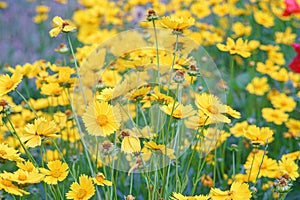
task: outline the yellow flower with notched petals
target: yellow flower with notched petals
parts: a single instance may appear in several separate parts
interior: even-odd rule
[[[274,17],[269,13],[267,13],[263,11],[257,11],[255,12],[254,13],[254,18],[257,23],[264,26],[264,27],[269,28],[273,26],[274,26]]]
[[[272,122],[278,125],[281,125],[282,123],[287,121],[288,119],[288,114],[284,113],[284,111],[276,109],[268,108],[263,108],[262,111],[262,115],[264,119],[268,122]]]
[[[68,169],[69,171],[68,165],[65,163],[63,163],[59,160],[54,160],[56,161],[52,161],[48,162],[47,167],[48,165],[49,170],[44,168],[40,168],[41,173],[45,175],[44,183],[45,181],[47,184],[51,184],[55,185],[58,184],[58,181],[63,181],[67,176],[69,172]]]
[[[189,196],[185,196],[179,193],[173,192],[172,197],[169,198],[172,200],[207,200],[211,197],[208,195],[203,195]]]
[[[22,80],[23,76],[22,75],[19,71],[15,71],[11,77],[7,74],[3,75],[0,75],[0,96],[2,96],[10,92],[11,91],[15,90],[18,85]]]
[[[83,116],[83,120],[88,132],[90,135],[101,136],[107,136],[113,133],[120,127],[121,117],[120,111],[119,108],[111,105],[106,102],[101,102],[95,101],[95,102],[89,105],[84,115]]]
[[[26,147],[30,147],[32,148],[41,145],[42,138],[55,138],[59,137],[56,133],[58,130],[54,121],[49,121],[42,117],[41,118],[35,119],[33,124],[27,124],[25,128],[24,127],[24,132],[21,136],[20,138],[22,142],[24,142]]]
[[[230,190],[224,191],[221,190],[217,188],[211,188],[210,195],[212,200],[226,200],[224,199],[239,200],[241,199],[246,200],[250,200],[250,199],[252,196],[251,192],[247,183],[245,183],[235,182],[237,181],[233,182],[230,188]]]
[[[267,83],[268,79],[265,77],[260,78],[256,77],[254,78],[253,78],[251,82],[246,86],[246,89],[249,93],[254,94],[260,96],[264,95],[270,88],[269,84]]]
[[[58,36],[60,32],[69,32],[75,30],[76,28],[75,26],[71,25],[70,24],[68,21],[64,20],[60,17],[59,16],[55,16],[52,21],[53,21],[54,25],[54,28],[49,31],[50,36],[52,37],[56,37]]]
[[[108,180],[106,180],[106,178],[103,173],[99,173],[101,172],[97,173],[96,177],[94,178],[93,179],[94,183],[101,186],[107,185],[108,186],[112,186],[112,182]]]
[[[79,178],[79,183],[75,182],[71,184],[70,189],[71,190],[67,193],[66,194],[67,199],[82,200],[87,200],[91,198],[95,193],[95,188],[93,184],[93,179],[89,177],[86,175],[81,175]]]
[[[229,52],[231,54],[236,54],[240,55],[245,58],[247,58],[251,56],[251,54],[249,50],[248,43],[247,41],[243,41],[243,39],[242,38],[238,38],[235,43],[235,41],[232,38],[228,37],[226,43],[226,45],[222,44],[221,43],[217,44],[217,48],[221,51]]]
[[[166,28],[172,29],[172,30],[176,31],[181,32],[185,29],[189,28],[190,27],[195,24],[195,19],[193,18],[189,18],[170,16],[164,17],[166,16],[162,17],[161,21],[160,21],[162,26]]]

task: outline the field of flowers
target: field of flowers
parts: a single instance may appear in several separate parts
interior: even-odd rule
[[[277,199],[300,200],[299,160],[300,156],[300,43],[300,0],[76,0],[24,0],[16,1],[0,0],[0,199],[73,199],[78,200],[97,199],[112,200],[116,199],[135,200],[248,200],[252,199],[265,200]]]

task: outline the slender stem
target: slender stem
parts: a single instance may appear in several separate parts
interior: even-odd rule
[[[16,89],[17,90],[15,90],[18,95],[22,98],[29,107],[32,112],[34,113],[36,118],[38,118],[38,116],[36,112],[30,104],[22,94]]]
[[[232,157],[233,161],[232,159],[233,174],[233,179],[235,180],[236,173],[235,166],[235,150],[232,150]]]
[[[172,79],[173,78],[171,78],[174,67],[175,62],[176,58],[176,54],[178,50],[178,39],[179,35],[177,33],[176,35],[176,39],[174,52],[172,61],[171,70],[169,72],[169,77],[168,88],[167,95],[169,95],[170,86]]]
[[[257,180],[260,173],[261,168],[263,163],[264,157],[265,157],[268,146],[268,142],[265,147],[261,162],[259,167],[258,172],[255,179],[254,186],[256,185]]]
[[[228,98],[228,105],[231,106],[232,106],[233,99],[234,83],[235,78],[234,77],[234,57],[232,56],[230,56],[230,86]]]
[[[159,91],[160,89],[160,65],[159,56],[158,43],[157,32],[155,22],[155,20],[152,20],[153,26],[155,37],[156,49],[157,65],[158,69],[157,67],[158,71],[157,76],[157,80],[159,87]]]
[[[132,195],[133,182],[134,174],[135,173],[131,173],[130,182],[130,187],[129,194]]]
[[[31,162],[35,164],[35,166],[38,166],[37,162],[35,160],[28,150],[23,143],[20,138],[16,131],[14,126],[8,116],[6,116],[6,118],[8,121],[10,125],[13,130],[14,131],[10,131],[10,130],[6,124],[7,129],[11,132],[13,136],[15,136],[18,140],[21,146],[26,154],[30,160]]]
[[[248,177],[248,183],[250,180],[251,174],[254,162],[256,154],[257,153],[254,153],[253,158],[251,165],[250,170]]]
[[[51,139],[51,140],[55,147],[58,151],[62,159],[65,163],[67,163],[62,152],[61,151],[58,146],[54,139]],[[69,171],[71,175],[74,180],[75,181],[76,181],[76,177],[75,176],[70,169]]]
[[[82,94],[84,102],[84,103],[87,107],[87,102],[83,87],[83,85],[80,74],[76,58],[74,53],[73,48],[70,37],[69,33],[67,33],[67,37],[71,52],[72,56],[73,56],[74,62],[75,67],[77,76],[79,81],[80,87]]]
[[[75,119],[77,127],[78,127],[80,139],[82,144],[84,148],[84,153],[86,158],[88,162],[88,163],[92,176],[96,176],[95,175],[91,162],[87,149],[87,146],[84,140],[83,131],[82,131],[78,117],[74,109],[73,104],[70,98],[69,89],[67,95],[70,103],[71,109]]]
[[[213,178],[213,187],[215,187],[216,177],[217,163],[218,163],[217,160],[217,149],[215,146],[214,153],[214,163]]]

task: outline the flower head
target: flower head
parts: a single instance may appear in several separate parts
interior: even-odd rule
[[[230,190],[224,191],[221,190],[217,188],[212,188],[210,192],[211,199],[214,200],[250,200],[250,199],[252,196],[251,192],[248,185],[249,184],[237,182],[236,181],[231,185]]]
[[[93,184],[92,178],[91,178],[86,175],[81,175],[79,178],[79,183],[75,182],[71,184],[70,189],[71,190],[67,193],[66,194],[67,199],[82,200],[86,200],[92,197],[95,193],[95,188]]]
[[[55,134],[58,130],[54,121],[49,121],[42,117],[41,118],[35,119],[33,124],[30,123],[26,125],[25,129],[24,127],[24,132],[22,136],[20,137],[21,141],[25,143],[26,147],[30,147],[32,148],[41,145],[41,142],[43,138],[56,138],[59,136]]]
[[[57,181],[63,181],[67,176],[69,172],[68,171],[68,166],[66,163],[62,163],[60,160],[56,160],[54,161],[50,161],[47,165],[49,169],[49,170],[44,168],[40,168],[41,173],[45,175],[46,176],[44,180],[47,184],[51,184],[55,185],[59,182]]]
[[[161,25],[166,28],[172,29],[174,31],[183,33],[182,32],[183,30],[188,28],[193,25],[194,25],[195,21],[195,19],[193,18],[189,18],[179,17],[181,18],[174,16],[169,16],[165,17],[164,15],[161,20]]]
[[[106,102],[101,102],[95,101],[95,102],[89,105],[84,115],[83,116],[83,120],[88,131],[90,135],[103,136],[107,136],[113,133],[120,127],[121,117],[120,111],[119,111],[118,107],[115,107],[111,105]]]
[[[286,6],[286,7],[283,14],[281,15],[284,16],[289,16],[293,14],[300,13],[300,7],[297,2],[296,0],[286,0],[284,1]]]
[[[19,71],[15,71],[11,77],[7,74],[5,75],[0,75],[0,96],[2,96],[8,93],[9,92],[14,90],[22,80],[22,75]]]
[[[226,43],[226,45],[222,44],[221,43],[217,44],[217,48],[221,51],[229,52],[231,54],[237,54],[245,58],[247,58],[251,56],[251,54],[248,47],[247,41],[243,41],[243,39],[242,38],[238,38],[235,43],[235,41],[232,38],[228,37]]]
[[[49,31],[50,36],[52,37],[56,37],[58,36],[60,32],[69,32],[75,30],[76,28],[75,26],[71,25],[70,24],[68,21],[64,20],[60,17],[59,16],[55,16],[52,21],[53,21],[54,25],[54,28]]]
[[[96,177],[94,178],[93,179],[94,183],[101,186],[107,185],[108,186],[112,186],[112,182],[108,180],[106,180],[106,178],[103,173],[99,173],[101,172],[97,173]]]

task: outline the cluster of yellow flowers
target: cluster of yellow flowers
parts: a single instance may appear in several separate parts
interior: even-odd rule
[[[0,162],[5,164],[0,170],[0,189],[7,195],[38,195],[29,186],[41,184],[47,196],[51,196],[55,199],[86,199],[95,198],[115,199],[121,196],[128,200],[140,199],[205,200],[245,200],[262,195],[268,198],[284,198],[291,190],[294,182],[298,182],[300,152],[297,148],[300,131],[299,106],[300,90],[300,74],[293,68],[291,72],[287,66],[290,58],[288,48],[298,38],[295,30],[298,26],[300,7],[296,0],[276,1],[267,0],[259,1],[219,0],[193,1],[172,0],[163,3],[158,0],[129,0],[125,1],[93,0],[78,0],[80,7],[74,11],[72,21],[56,16],[52,19],[53,25],[49,32],[50,38],[66,33],[68,45],[62,44],[55,50],[63,58],[54,62],[42,60],[6,68],[6,73],[0,76]],[[40,4],[36,9],[35,23],[42,23],[47,20],[51,8]],[[81,44],[75,53],[72,42],[73,31]],[[138,25],[145,28],[116,34]],[[212,58],[199,46],[204,45],[211,52]],[[6,4],[0,3],[0,8],[5,8]],[[218,72],[213,62],[220,66]],[[68,1],[56,0],[61,4]],[[293,48],[298,53],[297,45]],[[226,70],[230,71],[228,78]]]

